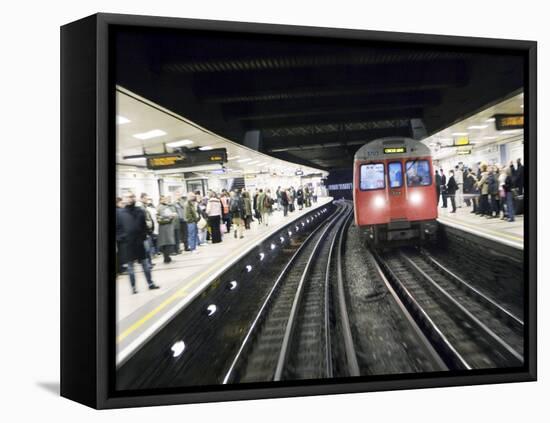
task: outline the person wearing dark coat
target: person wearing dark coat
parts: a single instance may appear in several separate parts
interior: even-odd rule
[[[438,170],[435,170],[435,180],[436,196],[436,200],[437,204],[439,204],[439,200],[441,188],[441,177],[439,174]]]
[[[145,211],[141,208],[135,206],[136,198],[134,194],[130,192],[125,195],[125,206],[116,216],[116,239],[118,243],[120,261],[127,264],[127,268],[133,293],[137,293],[134,268],[133,264],[137,259],[141,264],[150,290],[160,288],[152,281],[151,272],[144,245],[147,235],[147,229]]]
[[[444,173],[443,169],[440,170],[441,174],[441,184],[440,186],[441,190],[442,204],[443,202],[442,208],[447,208],[447,196],[446,189],[447,179],[445,174]]]
[[[161,195],[160,199],[160,203],[157,209],[157,222],[159,226],[159,232],[157,242],[157,244],[164,257],[164,263],[168,263],[172,261],[169,254],[175,250],[175,237],[173,220],[177,218],[177,211],[170,205],[167,197]]]
[[[513,175],[513,183],[514,187],[518,189],[518,195],[523,195],[524,179],[524,167],[521,162],[521,159],[517,158],[517,166]]]
[[[299,210],[302,210],[304,201],[304,195],[303,191],[301,187],[300,186],[296,192],[296,197],[297,203]]]
[[[289,201],[288,191],[286,190],[282,190],[281,193],[281,204],[283,208],[284,216],[286,217],[288,213],[289,205],[290,202]]]
[[[452,207],[452,211],[449,213],[454,213],[456,212],[456,208],[455,195],[458,188],[458,185],[455,180],[454,175],[454,171],[450,169],[449,174],[449,179],[446,186],[446,195],[448,199],[450,199]]]

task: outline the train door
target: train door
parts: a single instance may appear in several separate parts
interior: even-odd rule
[[[390,221],[395,220],[407,219],[407,211],[406,190],[404,182],[402,161],[389,161],[387,164],[388,186],[388,196],[390,215]]]

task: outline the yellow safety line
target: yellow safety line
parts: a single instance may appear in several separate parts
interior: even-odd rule
[[[524,239],[521,237],[501,232],[495,231],[491,229],[484,228],[480,228],[468,223],[461,221],[456,221],[450,218],[446,217],[439,216],[438,219],[442,219],[455,224],[459,225],[463,225],[481,232],[486,232],[498,236],[508,237],[510,240],[519,241],[523,243]]]
[[[209,268],[199,275],[194,278],[185,286],[179,289],[171,296],[165,300],[155,308],[142,317],[117,336],[116,342],[119,343],[123,340],[166,307],[177,299],[186,295],[185,291],[191,286],[195,284],[205,276],[212,272],[215,268],[221,265],[218,263],[214,263]],[[228,259],[229,259],[236,255],[243,250],[238,250],[229,256]],[[252,240],[245,244],[246,248],[254,240]]]
[[[205,271],[191,280],[186,286],[181,288],[171,296],[165,300],[155,308],[146,314],[117,336],[116,341],[117,345],[119,343],[157,314],[167,306],[176,300],[176,299],[184,296],[187,289],[201,280],[205,276],[212,272],[215,268],[220,266],[220,263],[214,263]],[[236,251],[232,254],[228,256],[228,259],[224,262],[227,263],[232,258],[248,248],[250,244],[254,243],[258,239],[253,239],[246,243],[244,248]],[[294,220],[298,220],[301,216]],[[323,207],[321,206],[317,208]]]

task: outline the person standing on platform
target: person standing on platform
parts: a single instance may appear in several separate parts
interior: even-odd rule
[[[152,236],[155,226],[155,221],[156,213],[152,215],[147,207],[149,200],[148,196],[145,192],[140,195],[140,201],[136,203],[136,207],[140,207],[144,211],[145,215],[146,224],[147,230],[147,234],[146,239],[144,242],[144,246],[149,264],[151,268],[155,266],[152,260],[153,258],[153,245]]]
[[[160,203],[157,210],[157,221],[159,228],[159,233],[157,242],[158,246],[164,257],[164,263],[169,263],[172,261],[170,255],[175,249],[175,235],[174,231],[173,220],[177,218],[177,214],[169,204],[167,196],[160,196]]]
[[[189,251],[188,240],[187,228],[187,224],[185,220],[185,210],[186,196],[180,196],[177,201],[176,205],[180,227],[180,239],[184,245],[184,251]]]
[[[495,166],[490,166],[488,169],[489,174],[487,179],[489,207],[488,212],[488,218],[493,218],[498,217],[499,212],[498,179],[498,168]]]
[[[519,157],[516,162],[517,166],[515,170],[514,182],[514,186],[518,191],[518,195],[523,195],[524,183],[524,167],[521,162],[521,161]]]
[[[226,227],[225,231],[226,233],[230,233],[231,229],[231,216],[229,206],[229,202],[230,198],[228,193],[227,190],[223,189],[220,197],[220,201],[222,205],[222,220]]]
[[[250,224],[252,220],[252,203],[250,197],[250,192],[246,191],[242,193],[243,204],[244,206],[244,221],[245,229],[249,230],[250,228]]]
[[[478,214],[483,215],[490,215],[489,196],[489,192],[488,181],[489,173],[487,170],[488,166],[486,163],[482,163],[479,168],[480,172],[480,177],[476,185],[480,192],[480,199],[479,210]]]
[[[231,193],[232,197],[230,199],[229,205],[232,218],[232,223],[234,227],[234,236],[235,238],[239,237],[240,239],[244,238],[243,233],[244,223],[243,225],[244,211],[244,207],[243,200],[239,191]]]
[[[436,206],[440,205],[439,204],[439,201],[441,189],[441,177],[437,169],[435,171],[435,178],[436,198]]]
[[[286,189],[282,190],[281,191],[281,204],[283,209],[284,217],[288,216],[289,200],[288,193]]]
[[[456,195],[456,207],[461,208],[463,204],[463,181],[464,183],[463,171],[458,164],[455,166],[454,177],[457,186]]]
[[[259,193],[258,188],[256,188],[254,193],[253,200],[253,204],[254,216],[258,221],[259,225],[261,225],[261,215],[258,209],[258,201]]]
[[[505,181],[503,186],[505,194],[506,207],[507,221],[511,222],[515,221],[515,213],[513,199],[513,191],[514,185],[513,187],[512,170],[512,166],[506,168],[505,172],[506,176]]]
[[[191,192],[188,194],[186,204],[185,202],[184,214],[187,225],[188,237],[188,241],[189,249],[191,253],[197,253],[198,239],[197,227],[197,223],[200,219],[197,209],[196,198],[195,194]]]
[[[152,279],[151,272],[144,245],[147,234],[147,229],[145,211],[141,208],[136,206],[136,196],[131,192],[125,193],[125,207],[121,212],[117,213],[116,230],[116,238],[119,248],[119,256],[122,262],[126,263],[133,295],[137,293],[134,266],[135,260],[139,261],[143,269],[149,289],[157,289],[160,287],[154,283]]]
[[[211,234],[211,239],[213,244],[218,243],[222,241],[220,227],[221,223],[222,211],[222,205],[220,201],[214,192],[210,192],[206,210],[208,217],[208,224],[210,228]]]
[[[446,190],[446,194],[448,198],[449,198],[451,202],[452,210],[450,213],[454,213],[456,212],[456,208],[455,195],[458,188],[458,186],[455,180],[454,174],[454,170],[450,170],[449,173],[449,179],[447,183]]]
[[[279,185],[276,191],[277,210],[278,211],[280,211],[282,208],[281,192],[281,188]]]
[[[272,200],[270,198],[261,188],[259,193],[258,200],[258,209],[260,213],[263,225],[268,226],[269,216],[270,201]]]
[[[296,199],[296,193],[293,187],[291,186],[287,192],[289,205],[289,210],[290,212],[294,212],[295,208],[294,204]]]
[[[443,169],[440,169],[441,177],[441,184],[440,188],[442,200],[442,208],[447,208],[447,200],[446,191],[447,179],[445,174],[444,173]]]
[[[296,192],[296,200],[298,208],[298,210],[302,210],[304,201],[304,194],[302,188],[303,187],[298,187],[298,188]]]

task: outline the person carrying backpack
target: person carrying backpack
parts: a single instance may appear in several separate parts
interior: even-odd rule
[[[232,192],[231,197],[229,202],[229,206],[230,212],[232,216],[232,223],[235,227],[234,232],[234,237],[236,238],[239,236],[240,239],[244,238],[243,234],[244,226],[244,203],[242,198],[239,192]]]
[[[258,210],[261,216],[261,222],[267,226],[268,226],[269,215],[269,211],[271,206],[271,198],[267,194],[263,192],[263,189],[260,189],[257,201],[258,205]]]
[[[488,191],[489,207],[488,214],[487,218],[491,218],[498,217],[499,211],[498,175],[495,166],[492,166],[489,168],[489,172],[487,180]]]

